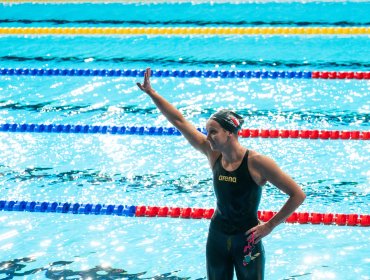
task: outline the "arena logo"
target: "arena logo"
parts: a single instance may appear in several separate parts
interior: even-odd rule
[[[218,180],[221,181],[230,182],[237,183],[237,179],[236,177],[228,176],[219,175]]]

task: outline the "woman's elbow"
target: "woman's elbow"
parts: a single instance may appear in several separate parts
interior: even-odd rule
[[[300,190],[300,193],[299,191],[298,196],[300,204],[302,204],[306,198],[306,196],[305,192],[302,191],[304,190]]]
[[[298,206],[302,204],[306,198],[306,195],[302,189],[298,188],[289,196],[295,201],[295,202],[297,205]]]

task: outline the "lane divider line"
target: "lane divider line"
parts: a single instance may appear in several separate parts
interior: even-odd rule
[[[240,70],[232,71],[226,70],[175,70],[159,69],[157,70],[152,70],[152,77],[167,77],[190,78],[220,78],[271,79],[277,79],[281,78],[290,79],[351,79],[366,80],[370,79],[370,72],[360,72],[346,71],[342,72],[330,71],[268,71],[254,70],[256,71]],[[0,68],[0,76],[79,76],[120,77],[143,77],[145,72],[143,69],[55,69],[15,68]]]
[[[47,213],[54,213],[96,215],[111,215],[137,217],[162,217],[192,219],[211,219],[214,213],[214,209],[184,207],[152,206],[139,206],[94,204],[90,203],[84,204],[74,203],[23,201],[12,201],[0,200],[0,211],[30,212]],[[332,225],[349,226],[355,226],[366,227],[370,226],[370,215],[364,214],[319,213],[313,212],[294,212],[286,221],[287,223]],[[273,211],[258,211],[258,219],[266,223],[270,219],[277,213]]]
[[[173,127],[161,127],[129,126],[101,126],[97,125],[45,124],[26,124],[6,123],[4,124],[0,124],[0,132],[27,133],[49,133],[82,134],[101,134],[124,135],[138,135],[142,136],[146,135],[153,136],[180,136],[181,132]],[[279,138],[302,139],[309,139],[314,140],[318,139],[325,140],[370,140],[370,131],[350,131],[328,130],[317,130],[279,129],[241,129],[238,134],[241,138]],[[207,133],[205,128],[198,128],[196,129],[206,135]]]
[[[32,27],[0,27],[0,35],[12,35],[57,36],[111,36],[115,35],[122,36],[231,36],[253,36],[268,35],[272,36],[277,35],[318,35],[322,36],[327,35],[350,35],[354,36],[363,35],[370,35],[370,27],[118,27]]]

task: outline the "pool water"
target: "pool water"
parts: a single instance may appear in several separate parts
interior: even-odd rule
[[[215,203],[210,170],[204,157],[193,150],[182,136],[161,136],[22,133],[0,132],[0,200],[11,200],[172,206],[213,208]],[[205,246],[209,220],[57,214],[52,213],[0,212],[0,279],[205,279]],[[289,70],[370,71],[369,36],[284,36],[114,36],[108,37],[70,36],[0,36],[0,68],[19,68],[143,69],[148,66],[157,69],[264,70]],[[196,127],[204,127],[208,117],[220,108],[231,108],[245,117],[245,127],[253,128],[349,130],[369,131],[370,121],[370,84],[367,80],[242,79],[200,78],[152,78],[152,86],[177,107]],[[269,3],[214,4],[167,3],[153,4],[0,4],[0,26],[86,26],[90,27],[121,26],[369,26],[368,2],[347,2]],[[143,78],[113,77],[52,77],[0,76],[0,123],[35,123],[154,126],[170,126],[148,97],[137,89],[136,82]],[[307,199],[298,211],[369,214],[370,144],[366,141],[241,138],[242,144],[274,159],[306,191]],[[266,279],[370,279],[370,228],[317,225],[283,224],[264,240],[266,255]],[[264,188],[260,209],[278,211],[287,197],[268,183]]]

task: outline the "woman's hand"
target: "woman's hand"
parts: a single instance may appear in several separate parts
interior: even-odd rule
[[[260,224],[248,230],[245,235],[248,236],[253,233],[254,233],[254,237],[255,241],[254,243],[258,243],[261,239],[271,233],[273,228],[267,223],[262,223],[264,224]]]
[[[140,89],[148,94],[150,94],[153,90],[150,84],[151,69],[149,68],[147,68],[144,75],[144,80],[143,84],[137,83],[137,85]]]

